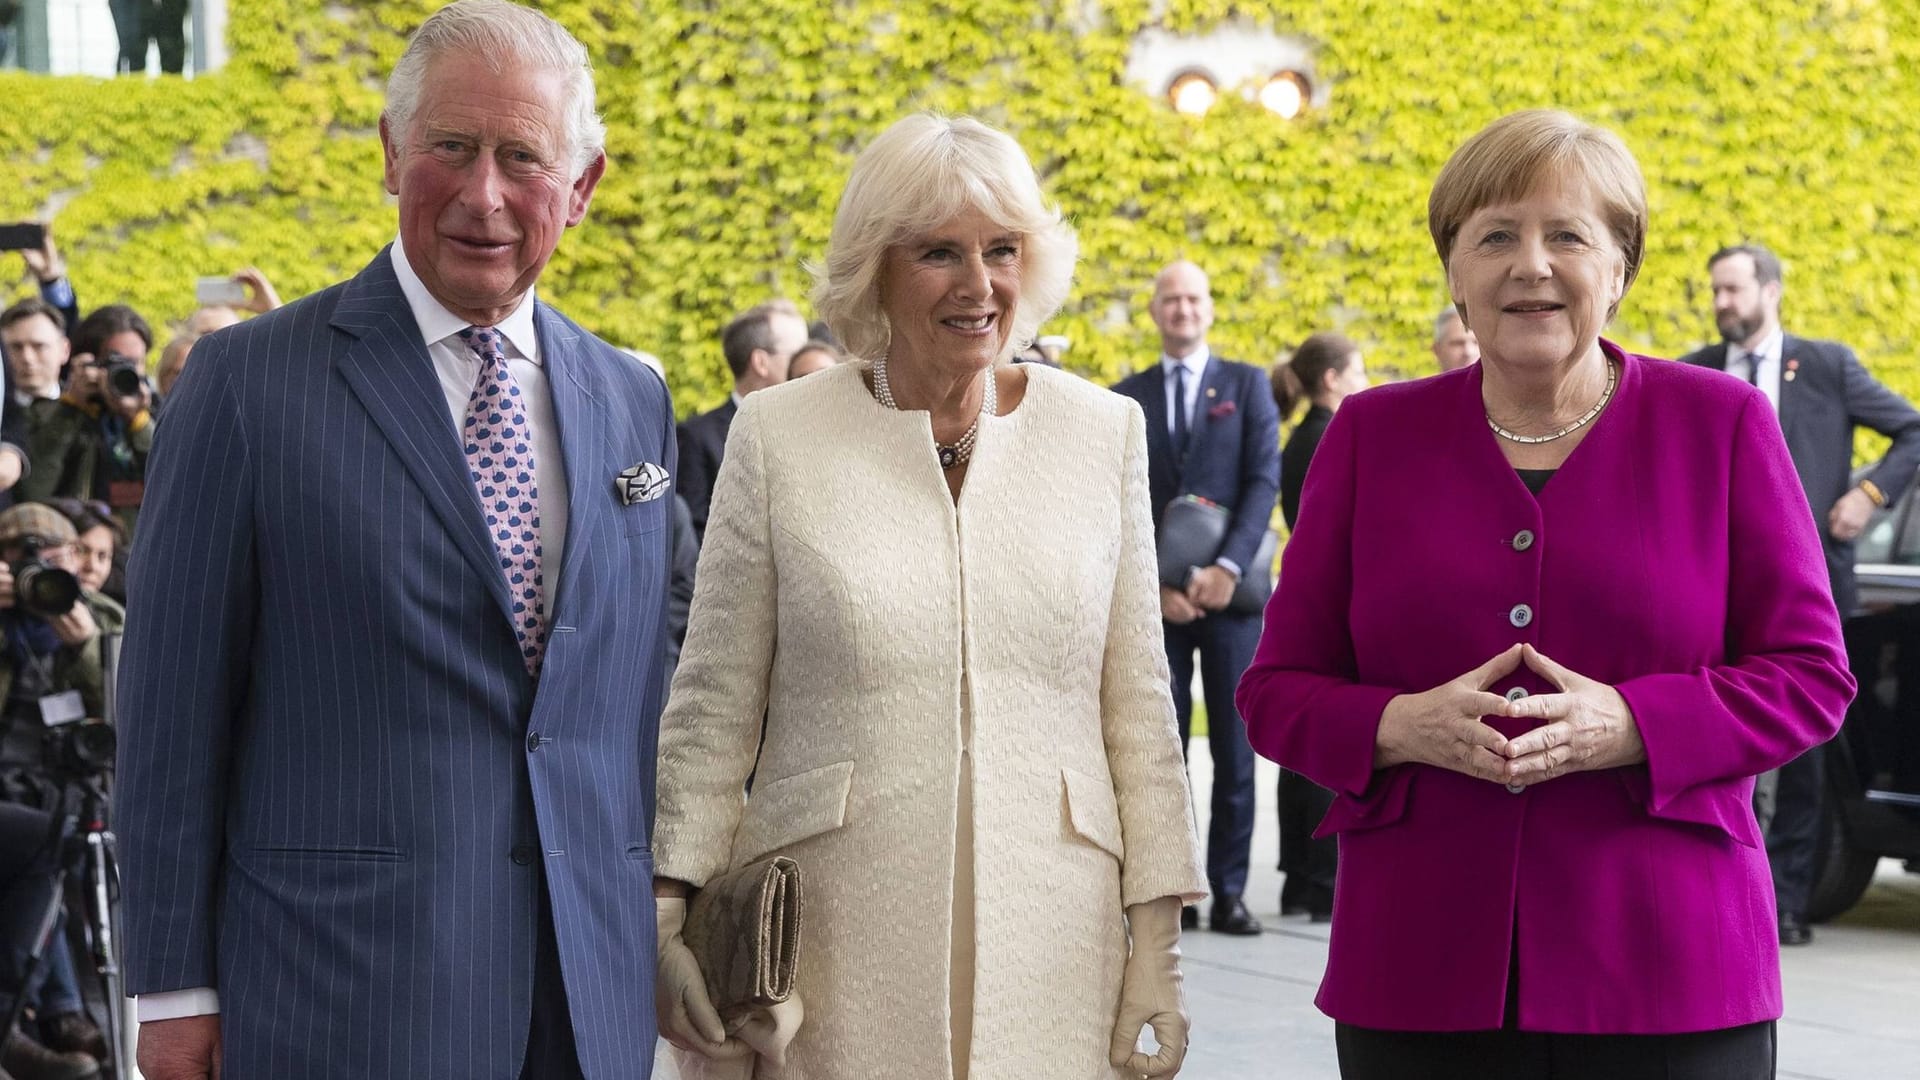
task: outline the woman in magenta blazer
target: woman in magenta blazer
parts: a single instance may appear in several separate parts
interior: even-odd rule
[[[1315,458],[1257,656],[1237,692],[1255,749],[1338,794],[1320,832],[1340,836],[1339,875],[1329,961],[1317,1003],[1333,1019],[1345,1078],[1756,1078],[1773,1076],[1773,1022],[1782,1011],[1771,879],[1750,806],[1753,777],[1833,735],[1853,690],[1818,540],[1774,415],[1759,391],[1721,373],[1631,355],[1599,337],[1640,267],[1646,200],[1638,165],[1615,135],[1558,112],[1530,111],[1502,118],[1460,147],[1441,173],[1430,199],[1430,226],[1454,299],[1483,348],[1479,365],[1354,396],[1336,415]]]

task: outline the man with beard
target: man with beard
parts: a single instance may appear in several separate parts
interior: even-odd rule
[[[1843,620],[1856,608],[1854,544],[1876,509],[1901,496],[1920,465],[1920,412],[1871,376],[1848,346],[1784,334],[1779,315],[1784,281],[1777,255],[1758,244],[1739,244],[1718,251],[1708,260],[1715,317],[1724,342],[1683,357],[1684,362],[1721,369],[1760,388],[1772,403],[1820,531],[1834,598]],[[1812,940],[1805,913],[1817,870],[1815,860],[1824,787],[1823,747],[1816,747],[1778,771],[1777,781],[1763,776],[1759,793],[1776,893],[1781,944],[1805,944]],[[1856,483],[1850,479],[1855,430],[1862,425],[1892,439],[1888,452]],[[1774,792],[1770,824],[1763,807],[1769,786]]]

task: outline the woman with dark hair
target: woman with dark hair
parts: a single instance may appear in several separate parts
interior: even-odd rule
[[[1317,446],[1343,399],[1369,387],[1361,352],[1350,339],[1333,331],[1313,334],[1271,371],[1274,397],[1284,424],[1303,401],[1310,407],[1288,437],[1282,456],[1280,491],[1282,513],[1290,530],[1296,521],[1304,479]],[[1284,875],[1279,904],[1282,916],[1305,913],[1315,923],[1331,921],[1337,862],[1337,841],[1330,837],[1315,839],[1312,832],[1333,804],[1332,793],[1284,767],[1277,786],[1277,812],[1279,827],[1279,868]]]
[[[1302,401],[1309,403],[1308,411],[1290,435],[1283,450],[1280,488],[1282,513],[1290,530],[1294,526],[1307,467],[1335,411],[1346,397],[1370,386],[1360,350],[1351,340],[1335,331],[1313,334],[1297,348],[1287,362],[1275,365],[1272,378],[1274,395],[1283,425]]]

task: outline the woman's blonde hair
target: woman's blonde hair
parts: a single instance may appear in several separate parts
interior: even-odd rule
[[[1648,217],[1645,181],[1636,160],[1616,133],[1557,110],[1537,109],[1512,113],[1491,123],[1460,146],[1439,173],[1429,198],[1429,230],[1444,267],[1450,266],[1451,251],[1460,230],[1473,213],[1492,205],[1520,200],[1550,184],[1575,179],[1585,182],[1600,203],[1606,224],[1623,255],[1625,267],[1622,295],[1632,286],[1643,260]]]
[[[920,113],[896,121],[858,156],[837,208],[826,258],[815,266],[814,308],[855,357],[869,360],[887,351],[892,334],[880,302],[881,277],[888,248],[932,231],[971,209],[1021,237],[1021,290],[1005,352],[1008,356],[1024,346],[1067,299],[1077,253],[1077,238],[1056,207],[1046,200],[1028,156],[1011,136],[971,118]]]

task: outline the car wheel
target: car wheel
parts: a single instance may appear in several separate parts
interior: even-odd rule
[[[1844,913],[1857,903],[1871,883],[1879,861],[1879,854],[1860,851],[1850,845],[1843,815],[1830,801],[1822,810],[1822,826],[1815,858],[1817,875],[1809,898],[1807,916],[1810,921],[1820,923],[1828,921]]]

